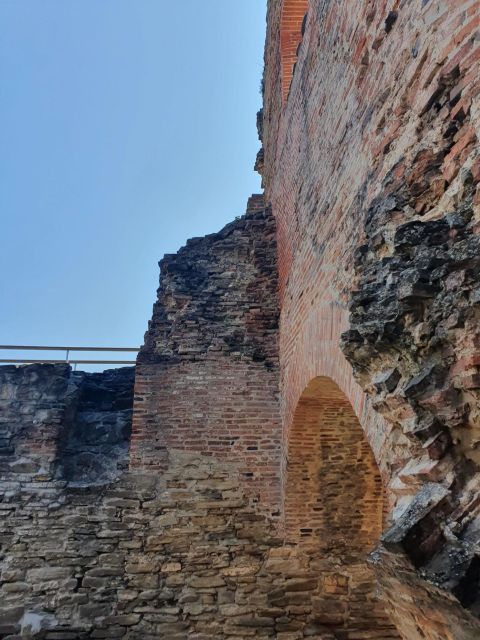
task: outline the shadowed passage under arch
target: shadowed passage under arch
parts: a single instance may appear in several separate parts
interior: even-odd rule
[[[372,452],[357,418],[347,398],[340,389],[330,378],[316,377],[308,384],[298,403],[287,439],[287,456],[284,479],[284,510],[286,539],[289,543],[313,546],[317,549],[335,556],[355,555],[364,558],[381,536],[384,517],[384,494],[380,474]]]
[[[396,639],[400,637],[385,608],[385,604],[377,599],[377,579],[367,563],[367,557],[380,538],[384,517],[384,495],[380,474],[372,452],[350,403],[338,386],[330,378],[316,377],[306,387],[297,405],[288,435],[283,480],[285,543],[318,579],[317,591],[311,601],[312,619],[326,635],[320,637],[345,639],[356,638],[369,638]]]

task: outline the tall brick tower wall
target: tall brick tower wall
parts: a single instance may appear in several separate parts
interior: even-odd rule
[[[375,557],[377,572],[404,638],[461,638],[462,631],[446,620],[432,592],[421,602],[429,587],[415,581],[419,573],[456,596],[466,608],[478,609],[479,475],[479,354],[480,216],[478,131],[480,122],[479,79],[479,5],[473,0],[374,1],[269,0],[263,88],[265,104],[257,119],[262,145],[256,166],[263,178],[266,199],[276,219],[279,273],[281,410],[283,425],[283,487],[290,527],[308,536],[331,531],[332,511],[339,511],[365,477],[356,466],[359,458],[349,444],[339,393],[352,406],[380,471],[388,515],[384,544]],[[341,433],[337,457],[350,456],[351,485],[325,483],[325,465],[336,461],[331,446]],[[323,504],[310,511],[310,526],[303,509],[288,510],[291,491],[310,505],[315,494]],[[339,415],[333,433],[329,433],[335,412]],[[304,462],[318,446],[316,460]],[[305,407],[318,403],[313,415]]]

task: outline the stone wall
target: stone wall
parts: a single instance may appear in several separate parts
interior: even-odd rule
[[[124,468],[131,398],[131,370],[93,374],[72,374],[66,365],[5,368],[5,423],[25,441],[34,433],[40,408],[44,433],[49,433],[49,474],[20,477],[10,470],[0,483],[1,503],[0,639],[27,638],[67,640],[92,638],[195,639],[359,640],[366,637],[400,638],[376,593],[376,584],[363,552],[351,553],[341,541],[348,511],[340,510],[336,519],[325,491],[322,518],[315,521],[315,538],[338,533],[331,545],[300,545],[295,537],[285,541],[280,496],[282,464],[278,401],[276,256],[273,219],[259,196],[250,201],[248,214],[213,236],[191,242],[178,255],[165,258],[159,297],[136,371],[134,429],[129,473]],[[332,415],[332,437],[340,423],[348,433],[354,424],[358,429],[341,457],[333,450],[323,469],[339,492],[348,487],[347,473],[339,483],[335,470],[350,464],[351,453],[359,457],[369,453],[348,401],[341,396],[335,410],[325,405],[325,412]],[[359,459],[360,491],[370,506],[356,508],[359,515],[349,533],[370,538],[370,515],[376,514],[375,533],[381,531],[382,497],[377,470]],[[302,474],[293,458],[283,463],[284,479],[293,489]],[[18,410],[23,411],[22,426],[15,427]],[[300,419],[298,444],[304,443]],[[311,478],[316,491],[317,467]]]
[[[114,479],[123,473],[128,467],[130,437],[131,433],[133,406],[133,390],[135,375],[134,367],[108,370],[101,373],[73,373],[70,385],[75,387],[75,407],[60,435],[58,457],[59,475],[70,483],[100,483]]]
[[[1,413],[4,442],[0,488],[0,633],[2,639],[74,640],[92,638],[166,639],[251,638],[347,640],[364,637],[366,627],[383,639],[399,637],[374,595],[375,587],[363,559],[345,560],[284,543],[274,519],[265,516],[244,480],[244,462],[228,460],[211,454],[169,449],[168,466],[162,473],[125,470],[132,401],[133,369],[119,369],[97,374],[72,373],[67,364],[0,368],[2,397]]]
[[[68,364],[46,365],[0,366],[0,424],[2,443],[0,454],[0,637],[43,637],[40,628],[58,624],[62,618],[68,620],[72,610],[84,602],[77,594],[78,585],[74,567],[83,566],[93,555],[95,563],[99,562],[99,549],[92,540],[98,496],[110,482],[124,473],[127,467],[133,400],[134,368],[117,369],[96,374],[73,372]]]
[[[50,479],[54,474],[59,436],[65,418],[70,377],[70,369],[67,365],[22,367],[6,366],[0,368],[0,399],[1,433],[0,466],[1,476],[3,480],[18,478],[26,475],[27,479],[37,475]]]
[[[384,534],[386,548],[379,550],[375,566],[388,605],[398,611],[397,622],[405,638],[457,638],[480,633],[470,614],[451,610],[456,597],[474,613],[478,613],[479,482],[477,440],[479,398],[477,392],[479,175],[478,136],[479,120],[479,8],[475,0],[400,2],[396,0],[349,2],[310,1],[303,17],[296,11],[303,3],[292,0],[269,0],[265,56],[264,103],[258,124],[263,146],[256,162],[277,224],[280,302],[281,409],[286,456],[299,402],[312,379],[331,378],[351,402],[380,468],[394,528]],[[291,31],[298,40],[292,77],[285,77],[284,37]],[[414,589],[422,589],[426,598],[415,607]],[[285,33],[285,15],[294,17]],[[394,580],[394,565],[403,567]]]
[[[133,403],[134,367],[109,370],[102,373],[72,372],[69,364],[0,367],[0,480],[15,483],[51,481],[57,479],[88,484],[110,480],[118,476],[127,466]]]
[[[1,572],[0,638],[33,638],[49,640],[71,640],[91,638],[128,638],[132,640],[234,639],[243,640],[247,638],[293,640],[307,637],[313,640],[351,640],[370,637],[399,638],[366,582],[364,565],[344,567],[327,559],[284,546],[274,529],[245,494],[238,465],[193,453],[170,451],[170,467],[162,476],[131,474],[108,486],[87,489],[47,487],[42,491],[28,490],[29,502],[17,494],[10,494],[0,507],[2,514],[0,536],[7,548]]]
[[[399,638],[398,633],[376,597],[376,580],[365,559],[381,532],[384,503],[379,472],[348,401],[339,389],[334,407],[331,396],[323,399],[322,415],[312,415],[312,427],[309,431],[299,415],[295,449],[283,460],[278,398],[278,302],[274,220],[260,195],[250,199],[246,214],[216,234],[190,241],[176,254],[163,258],[158,296],[137,366],[130,472],[156,473],[164,480],[174,471],[179,454],[209,460],[208,478],[201,473],[207,487],[219,469],[235,470],[235,480],[227,495],[243,495],[250,515],[256,521],[255,545],[251,551],[257,558],[256,569],[239,569],[250,587],[236,595],[226,608],[217,606],[223,599],[213,588],[222,586],[222,569],[194,525],[200,512],[203,525],[208,527],[212,516],[219,524],[227,519],[234,528],[244,517],[243,507],[230,514],[228,502],[214,506],[218,490],[190,507],[184,523],[190,527],[190,540],[182,542],[183,528],[177,531],[179,545],[203,548],[202,566],[211,568],[212,590],[208,610],[202,610],[200,629],[180,605],[177,614],[184,623],[184,635],[209,628],[210,637],[268,637],[290,640],[306,637],[343,640],[366,637]],[[347,470],[357,464],[355,518],[343,494],[353,483]],[[243,547],[243,537],[235,533],[232,542],[222,527],[215,542]],[[191,567],[177,556],[180,584],[187,580]],[[299,544],[299,526],[301,536],[310,530],[312,545]],[[331,452],[326,456],[328,445],[317,436],[331,434]],[[311,477],[306,481],[306,456],[312,457]],[[351,550],[347,541],[354,535],[360,547]],[[183,470],[177,478],[195,479]],[[175,603],[184,601],[181,593],[174,596]],[[286,504],[279,503],[282,486]]]

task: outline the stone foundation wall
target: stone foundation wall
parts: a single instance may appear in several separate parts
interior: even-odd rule
[[[0,584],[0,637],[69,640],[85,638],[112,638],[185,640],[268,638],[294,640],[306,637],[316,640],[350,640],[375,637],[385,639],[399,637],[377,602],[364,565],[344,565],[327,557],[300,551],[294,547],[284,547],[272,526],[245,495],[237,465],[226,464],[209,456],[171,451],[169,469],[160,477],[133,473],[104,488],[62,488],[51,485],[28,493],[10,492],[1,505],[0,536],[4,546]]]

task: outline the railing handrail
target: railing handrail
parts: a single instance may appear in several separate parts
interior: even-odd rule
[[[54,351],[92,351],[127,352],[137,352],[141,349],[138,347],[85,347],[63,346],[15,345],[0,345],[0,350],[31,350]]]
[[[65,351],[65,359],[37,359],[33,358],[17,359],[0,359],[0,364],[62,364],[60,363],[73,364],[76,368],[76,364],[136,365],[136,360],[112,360],[70,359],[71,352],[79,351],[82,352],[139,352],[139,348],[135,347],[106,347],[50,346],[28,345],[0,345],[0,350],[33,351]]]
[[[133,365],[136,364],[136,360],[73,360],[37,359],[0,359],[0,363],[7,364],[82,364],[129,364]]]

